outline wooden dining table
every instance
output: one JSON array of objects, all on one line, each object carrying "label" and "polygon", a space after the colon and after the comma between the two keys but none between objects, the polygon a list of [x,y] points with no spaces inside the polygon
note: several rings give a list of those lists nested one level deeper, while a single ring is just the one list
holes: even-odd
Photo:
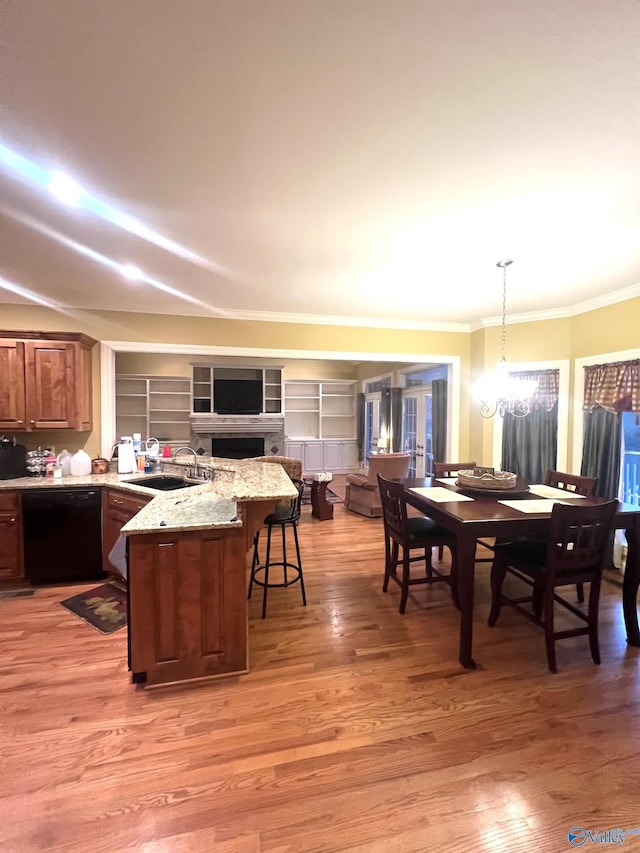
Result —
[{"label": "wooden dining table", "polygon": [[[474,594],[474,578],[477,540],[496,537],[534,536],[543,535],[548,530],[554,499],[540,497],[533,492],[537,487],[519,478],[515,489],[508,491],[472,490],[457,486],[454,479],[411,478],[403,480],[406,502],[456,535],[457,570],[460,613],[459,660],[463,667],[471,669],[477,668],[472,653]],[[637,595],[640,582],[640,507],[620,502],[612,524],[613,529],[625,529],[628,551],[622,592],[623,610],[628,644],[640,648],[640,635],[637,610]],[[572,498],[571,492],[564,492],[555,499],[583,505],[602,503],[600,498]],[[534,507],[537,512],[524,512],[515,508],[516,501],[542,501]]]}]

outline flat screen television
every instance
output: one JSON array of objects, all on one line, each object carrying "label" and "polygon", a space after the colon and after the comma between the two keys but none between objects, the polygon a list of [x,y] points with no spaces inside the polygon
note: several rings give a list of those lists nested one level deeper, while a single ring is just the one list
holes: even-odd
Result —
[{"label": "flat screen television", "polygon": [[215,413],[222,415],[253,415],[263,413],[263,392],[262,379],[216,379],[214,381],[214,395],[213,400]]}]

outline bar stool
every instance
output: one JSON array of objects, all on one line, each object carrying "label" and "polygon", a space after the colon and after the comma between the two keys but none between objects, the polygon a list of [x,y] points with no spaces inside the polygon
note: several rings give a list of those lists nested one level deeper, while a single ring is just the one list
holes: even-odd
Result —
[{"label": "bar stool", "polygon": [[[298,493],[296,498],[292,499],[289,506],[281,505],[264,519],[264,524],[267,528],[267,545],[265,563],[260,566],[259,553],[259,545],[260,529],[255,533],[252,564],[248,595],[248,600],[252,597],[253,584],[263,587],[262,618],[266,618],[267,596],[269,588],[284,587],[300,582],[303,605],[306,606],[306,598],[297,529],[297,523],[300,517],[302,495],[304,488],[304,481],[292,478]],[[280,527],[282,538],[282,561],[271,561],[271,539],[273,527]],[[286,530],[287,526],[292,527],[297,559],[297,564],[287,561],[287,553]],[[270,579],[270,571],[275,568],[282,568],[282,573],[278,572],[278,577],[282,576],[282,581],[276,582]]]}]

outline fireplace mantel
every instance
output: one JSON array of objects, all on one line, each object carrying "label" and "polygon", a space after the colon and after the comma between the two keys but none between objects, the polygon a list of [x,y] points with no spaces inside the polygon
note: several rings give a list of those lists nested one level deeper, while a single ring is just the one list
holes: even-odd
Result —
[{"label": "fireplace mantel", "polygon": [[190,415],[191,431],[197,435],[207,435],[220,432],[229,433],[234,432],[260,434],[275,432],[284,429],[284,417],[271,415],[241,416],[230,416],[208,414],[204,415]]}]

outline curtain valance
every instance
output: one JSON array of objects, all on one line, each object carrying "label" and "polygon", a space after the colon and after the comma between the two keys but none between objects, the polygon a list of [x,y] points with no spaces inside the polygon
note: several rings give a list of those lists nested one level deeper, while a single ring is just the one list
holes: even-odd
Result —
[{"label": "curtain valance", "polygon": [[590,413],[597,407],[613,412],[640,412],[640,359],[630,361],[588,366],[584,368],[585,372],[584,399],[583,410]]},{"label": "curtain valance", "polygon": [[544,411],[550,412],[557,403],[559,394],[559,369],[550,369],[546,370],[537,370],[510,372],[509,376],[519,380],[537,382],[536,389],[529,401],[530,405],[532,411],[540,409]]}]

